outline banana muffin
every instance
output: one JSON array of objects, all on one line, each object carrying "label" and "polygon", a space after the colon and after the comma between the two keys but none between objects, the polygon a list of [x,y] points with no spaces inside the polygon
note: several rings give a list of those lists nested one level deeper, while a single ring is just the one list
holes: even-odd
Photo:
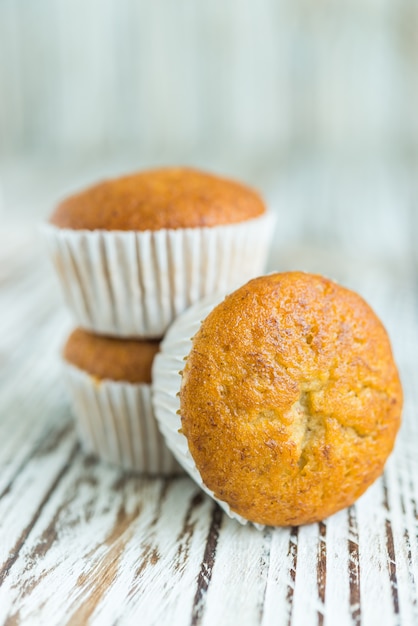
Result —
[{"label": "banana muffin", "polygon": [[85,450],[105,461],[129,470],[152,475],[178,473],[179,468],[172,455],[167,449],[158,429],[153,413],[151,399],[151,374],[152,362],[159,348],[159,341],[124,340],[95,335],[77,328],[70,335],[63,349],[64,366],[74,413],[81,441]]},{"label": "banana muffin", "polygon": [[195,306],[173,324],[154,363],[154,409],[169,446],[188,472],[233,516],[243,522],[248,520],[256,524],[278,526],[303,524],[320,520],[351,504],[381,475],[386,460],[392,449],[400,423],[402,404],[402,389],[387,333],[375,313],[359,295],[323,277],[298,271],[264,276],[248,282],[215,306],[213,301]]},{"label": "banana muffin", "polygon": [[136,340],[120,339],[97,335],[90,333],[78,328],[71,333],[64,347],[63,354],[65,361],[86,372],[91,376],[99,381],[106,380],[151,384],[151,373],[153,360],[159,349],[160,342],[156,340]]},{"label": "banana muffin", "polygon": [[256,191],[240,183],[187,168],[163,168],[138,173],[103,182],[70,197],[60,203],[45,228],[49,249],[68,304],[79,327],[106,335],[143,338],[160,338],[176,316],[195,302],[211,294],[228,291],[262,271],[268,252],[272,231],[272,216],[267,213],[263,200]]},{"label": "banana muffin", "polygon": [[61,202],[50,218],[51,223],[58,227],[80,230],[95,230],[138,231],[151,230],[208,227],[231,224],[259,217],[265,213],[265,206],[259,194],[250,188],[240,183],[188,168],[164,168],[137,173],[113,180],[102,182]]}]

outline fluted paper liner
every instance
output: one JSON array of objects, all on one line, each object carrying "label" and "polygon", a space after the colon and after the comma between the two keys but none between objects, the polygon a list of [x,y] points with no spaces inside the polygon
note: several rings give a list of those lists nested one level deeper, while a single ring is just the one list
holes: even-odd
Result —
[{"label": "fluted paper liner", "polygon": [[168,449],[158,429],[152,408],[151,395],[151,385],[143,383],[137,384],[105,380],[99,381],[83,371],[65,362],[64,368],[79,436],[84,449],[104,461],[128,470],[151,475],[171,475],[183,472]]},{"label": "fluted paper liner", "polygon": [[[201,323],[215,306],[224,299],[224,295],[217,295],[206,299],[192,307],[177,319],[170,328],[160,346],[160,351],[153,360],[153,402],[154,412],[161,432],[164,436],[167,445],[180,464],[190,476],[210,497],[214,499],[229,516],[244,525],[250,521],[233,511],[225,501],[219,500],[209,488],[205,485],[190,453],[186,437],[179,432],[181,425],[179,393],[182,379],[180,373],[184,368],[185,360],[192,347],[192,339],[200,327]],[[264,529],[263,525],[250,522],[259,530]]]},{"label": "fluted paper liner", "polygon": [[44,227],[50,253],[63,289],[65,298],[78,326],[93,332],[117,336],[148,338],[160,338],[174,319],[191,305],[214,293],[228,291],[263,272],[274,227],[274,216],[268,213],[260,217],[235,224],[212,227],[149,231],[93,231],[62,229],[49,224]]}]

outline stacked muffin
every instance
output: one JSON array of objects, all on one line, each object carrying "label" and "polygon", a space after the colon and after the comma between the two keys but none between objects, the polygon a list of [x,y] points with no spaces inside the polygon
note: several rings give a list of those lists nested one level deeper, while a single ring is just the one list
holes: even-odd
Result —
[{"label": "stacked muffin", "polygon": [[267,214],[263,201],[255,191],[236,182],[186,168],[169,168],[148,171],[101,183],[63,201],[52,214],[46,233],[50,251],[68,305],[78,326],[68,339],[63,354],[72,401],[81,440],[86,450],[104,460],[128,469],[149,474],[171,474],[179,468],[158,431],[151,404],[151,367],[161,339],[170,323],[188,307],[209,295],[228,292],[263,270],[272,232],[272,217]]}]

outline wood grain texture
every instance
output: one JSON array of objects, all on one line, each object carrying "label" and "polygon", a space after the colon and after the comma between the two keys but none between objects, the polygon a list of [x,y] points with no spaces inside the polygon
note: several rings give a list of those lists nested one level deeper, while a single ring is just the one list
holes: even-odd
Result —
[{"label": "wood grain texture", "polygon": [[57,353],[69,325],[48,266],[38,256],[38,247],[31,235],[15,236],[12,243],[0,234],[0,297],[0,527],[0,624],[16,625],[77,625],[212,626],[217,625],[268,626],[272,624],[334,626],[410,626],[418,623],[418,439],[416,367],[416,347],[418,343],[418,281],[410,247],[399,255],[410,222],[396,228],[400,239],[393,244],[391,263],[382,250],[360,256],[348,246],[317,246],[315,236],[309,245],[285,247],[281,244],[272,252],[271,267],[301,267],[330,274],[362,293],[376,309],[390,332],[405,391],[404,421],[395,448],[383,475],[355,505],[320,523],[298,528],[258,530],[232,522],[186,477],[167,480],[130,476],[84,457],[78,445],[61,379]]},{"label": "wood grain texture", "polygon": [[0,7],[0,94],[0,153],[11,154],[29,149],[56,157],[110,154],[120,146],[144,154],[182,156],[196,146],[228,146],[239,152],[265,157],[274,154],[285,159],[302,149],[326,149],[331,154],[407,154],[416,150],[418,129],[415,112],[418,100],[418,84],[416,71],[418,10],[414,1],[341,0],[335,5],[323,1],[310,5],[303,0],[280,0],[255,3],[248,0],[230,0],[227,5],[221,0],[198,4],[177,0],[175,7],[165,0],[146,2],[107,0],[74,0],[70,3],[38,0],[36,10],[31,3],[2,0]]}]

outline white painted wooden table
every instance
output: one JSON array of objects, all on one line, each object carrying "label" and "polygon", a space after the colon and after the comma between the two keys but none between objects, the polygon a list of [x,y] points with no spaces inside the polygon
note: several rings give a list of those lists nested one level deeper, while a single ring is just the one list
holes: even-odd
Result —
[{"label": "white painted wooden table", "polygon": [[418,624],[418,438],[416,364],[418,341],[418,274],[415,270],[412,247],[394,261],[378,254],[369,256],[316,246],[284,249],[275,253],[271,267],[320,270],[359,290],[379,312],[391,335],[405,390],[404,420],[396,448],[383,475],[355,505],[318,524],[292,529],[267,529],[262,532],[233,523],[186,477],[164,480],[133,477],[84,457],[77,442],[68,402],[60,376],[58,350],[70,326],[52,271],[34,234],[3,228],[0,238],[0,624],[55,625],[71,624],[164,626],[235,625],[400,625]]}]

